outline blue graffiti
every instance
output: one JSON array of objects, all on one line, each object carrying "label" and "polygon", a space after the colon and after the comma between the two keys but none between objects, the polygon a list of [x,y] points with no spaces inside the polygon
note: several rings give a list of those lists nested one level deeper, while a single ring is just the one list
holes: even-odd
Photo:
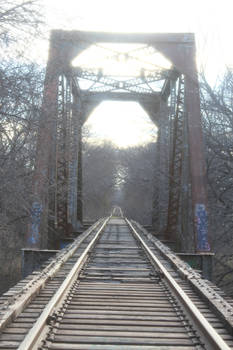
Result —
[{"label": "blue graffiti", "polygon": [[42,208],[42,204],[38,203],[40,202],[35,202],[32,204],[31,217],[31,231],[29,239],[29,243],[33,245],[34,245],[38,242],[39,236],[39,227],[41,218]]},{"label": "blue graffiti", "polygon": [[197,246],[198,250],[205,251],[210,251],[210,247],[207,239],[208,227],[208,221],[206,209],[204,204],[196,204],[195,211],[195,218],[197,230]]}]

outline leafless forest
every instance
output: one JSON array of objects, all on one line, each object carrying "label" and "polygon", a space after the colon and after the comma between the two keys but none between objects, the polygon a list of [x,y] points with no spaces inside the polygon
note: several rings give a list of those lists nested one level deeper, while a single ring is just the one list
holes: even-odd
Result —
[{"label": "leafless forest", "polygon": [[[35,157],[36,139],[43,90],[44,68],[31,61],[26,55],[27,44],[35,37],[42,36],[45,26],[37,1],[0,1],[0,34],[1,56],[0,71],[0,293],[20,278],[21,260],[20,249],[24,247],[25,234],[30,213],[31,183]],[[227,69],[225,74],[214,88],[208,84],[204,72],[200,76],[202,120],[205,139],[208,181],[210,216],[210,225],[212,249],[215,253],[215,281],[233,296],[233,243],[232,239],[233,227],[233,70]],[[84,211],[86,218],[91,220],[108,213],[113,203],[118,203],[127,215],[145,224],[150,224],[152,217],[152,204],[154,196],[156,159],[156,144],[152,143],[143,147],[133,147],[121,150],[116,148],[111,143],[95,146],[84,136],[83,155]]]}]

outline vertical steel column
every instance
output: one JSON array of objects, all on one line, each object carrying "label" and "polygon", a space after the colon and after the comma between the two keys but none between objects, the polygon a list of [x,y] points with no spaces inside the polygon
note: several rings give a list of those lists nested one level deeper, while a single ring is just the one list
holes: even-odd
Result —
[{"label": "vertical steel column", "polygon": [[188,123],[189,158],[190,160],[190,171],[192,190],[192,200],[195,243],[196,243],[196,252],[205,252],[211,250],[208,241],[208,230],[207,207],[207,192],[206,173],[204,149],[201,120],[199,86],[195,58],[195,46],[194,44],[188,48],[188,63],[187,72],[185,75],[185,91],[186,111]]},{"label": "vertical steel column", "polygon": [[180,224],[181,232],[180,230],[181,238],[180,236],[181,247],[182,251],[187,252],[193,253],[195,250],[194,236],[192,220],[191,190],[190,178],[189,163],[189,153],[188,136],[187,123],[186,106],[184,106],[184,114],[183,137],[183,148],[182,153],[183,153],[182,157],[183,161],[182,169],[181,188],[181,196],[180,200],[181,210]]},{"label": "vertical steel column", "polygon": [[174,121],[176,116],[176,111],[177,97],[176,84],[176,80],[170,80],[170,110],[169,117],[170,135],[170,149],[169,162],[172,158],[173,146],[173,134],[174,128],[173,130],[174,125]]},{"label": "vertical steel column", "polygon": [[170,164],[169,179],[169,198],[168,213],[167,228],[165,234],[165,239],[176,241],[177,245],[179,242],[178,234],[179,230],[178,226],[179,220],[179,215],[181,211],[181,205],[180,201],[181,191],[181,182],[183,157],[183,146],[184,112],[184,78],[181,76],[179,79],[176,108],[174,119],[172,123],[172,129],[173,133],[172,140],[172,148]]},{"label": "vertical steel column", "polygon": [[147,101],[139,100],[142,107],[148,114],[153,123],[158,127],[157,136],[157,141],[155,145],[156,166],[154,170],[154,181],[152,201],[152,209],[151,222],[153,230],[157,233],[161,231],[162,221],[160,209],[160,202],[159,202],[161,195],[161,181],[165,177],[161,175],[163,170],[160,167],[162,160],[160,154],[160,150],[162,143],[161,136],[162,138],[161,131],[162,127],[161,120],[161,113],[165,118],[166,112],[164,110],[164,106],[165,102],[161,98],[154,102],[154,97],[152,97],[151,101]]},{"label": "vertical steel column", "polygon": [[27,234],[27,241],[26,243],[28,247],[39,248],[43,248],[47,247],[48,225],[48,199],[49,177],[49,161],[51,158],[51,153],[54,146],[54,126],[56,122],[57,101],[58,87],[58,78],[60,67],[60,62],[58,58],[58,49],[55,43],[51,40],[52,43],[50,47],[49,56],[46,72],[44,87],[44,92],[41,117],[40,120],[39,125],[36,156],[33,184],[32,202],[31,217]]},{"label": "vertical steel column", "polygon": [[73,87],[72,96],[73,94],[72,109],[72,114],[71,127],[70,134],[71,132],[70,145],[69,170],[68,191],[68,223],[74,230],[77,225],[77,195],[78,173],[78,159],[79,137],[79,115],[77,110],[78,102],[78,97],[77,93]]},{"label": "vertical steel column", "polygon": [[67,186],[68,170],[68,166],[67,151],[69,139],[68,128],[69,117],[67,109],[67,103],[68,85],[66,77],[62,74],[59,79],[58,105],[57,124],[57,137],[56,160],[56,204],[55,227],[57,229],[59,229],[60,233],[64,233],[66,231],[67,221],[67,202],[68,190]]},{"label": "vertical steel column", "polygon": [[80,125],[79,141],[78,158],[78,176],[77,189],[78,187],[77,196],[77,213],[78,225],[82,225],[83,219],[83,201],[82,194],[83,196],[82,185],[82,130]]},{"label": "vertical steel column", "polygon": [[169,142],[170,136],[169,127],[168,108],[167,103],[161,100],[160,117],[158,123],[158,138],[157,142],[158,146],[157,151],[158,149],[158,198],[159,232],[164,232],[166,225],[167,220],[168,200],[169,181],[167,175],[169,171]]},{"label": "vertical steel column", "polygon": [[154,231],[158,233],[160,229],[160,213],[159,202],[160,182],[161,177],[160,168],[160,141],[161,137],[160,130],[162,130],[158,127],[157,137],[156,148],[156,154],[155,152],[157,166],[155,168],[155,174],[154,178],[155,180],[153,196],[152,209],[152,226],[154,230]]},{"label": "vertical steel column", "polygon": [[160,51],[168,58],[169,58],[179,72],[185,75],[185,101],[187,120],[190,169],[190,176],[192,188],[192,206],[195,246],[196,252],[206,252],[210,250],[208,239],[207,199],[207,189],[205,163],[204,149],[201,122],[200,109],[200,103],[199,88],[195,57],[195,42],[193,34],[183,34],[182,42],[156,42],[155,47]]}]

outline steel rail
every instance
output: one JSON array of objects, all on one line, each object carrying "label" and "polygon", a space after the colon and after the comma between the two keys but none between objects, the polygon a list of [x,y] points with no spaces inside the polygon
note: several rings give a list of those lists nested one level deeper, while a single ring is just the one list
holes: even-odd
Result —
[{"label": "steel rail", "polygon": [[190,318],[193,325],[197,327],[202,336],[205,341],[204,345],[209,347],[207,349],[214,350],[230,350],[230,347],[226,343],[206,319],[194,304],[188,296],[182,289],[171,275],[143,240],[137,232],[133,226],[127,218],[124,218],[129,226],[137,239],[141,244],[152,260],[163,274],[166,281],[170,287],[174,294],[175,294],[186,313]]},{"label": "steel rail", "polygon": [[58,262],[56,264],[54,260],[48,265],[38,274],[24,286],[22,288],[19,292],[15,293],[9,301],[7,301],[0,306],[0,331],[2,331],[12,320],[16,318],[23,309],[29,304],[33,297],[37,295],[47,282],[49,280],[54,276],[61,267],[68,259],[72,257],[75,252],[86,238],[94,231],[101,222],[98,220],[95,224],[90,227],[83,235],[77,238],[69,247],[63,250],[65,251],[60,253],[57,258]]},{"label": "steel rail", "polygon": [[89,252],[99,237],[100,234],[106,225],[111,216],[105,220],[97,232],[92,240],[88,245],[71,270],[64,281],[55,294],[51,299],[42,313],[39,317],[22,342],[18,348],[18,350],[30,350],[35,349],[35,345],[36,346],[44,327],[45,327],[48,318],[55,310],[55,309],[61,301],[67,294],[74,281],[76,280],[80,271],[88,256]]},{"label": "steel rail", "polygon": [[232,334],[233,330],[233,306],[226,300],[224,295],[220,295],[216,290],[214,285],[211,286],[207,280],[202,279],[200,274],[195,271],[166,246],[154,236],[150,233],[149,233],[135,221],[132,222],[140,230],[137,232],[142,232],[147,238],[160,252],[171,264],[175,269],[181,277],[183,279],[188,282],[193,289],[201,298],[207,302],[211,310],[213,310],[223,323],[227,330]]}]

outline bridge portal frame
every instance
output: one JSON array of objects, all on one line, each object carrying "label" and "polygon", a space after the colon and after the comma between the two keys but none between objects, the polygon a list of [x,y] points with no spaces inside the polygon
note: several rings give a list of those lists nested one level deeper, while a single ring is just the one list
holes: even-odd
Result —
[{"label": "bridge portal frame", "polygon": [[[189,163],[192,193],[192,205],[195,247],[196,252],[210,251],[207,236],[207,197],[206,174],[203,140],[201,123],[199,85],[195,57],[195,41],[193,33],[151,33],[147,34],[135,33],[107,33],[54,30],[51,34],[49,54],[45,78],[42,111],[38,134],[36,161],[33,183],[33,200],[30,226],[28,232],[28,246],[39,248],[47,247],[47,234],[49,218],[49,178],[56,175],[52,174],[50,163],[54,161],[53,153],[56,146],[57,110],[59,87],[59,76],[69,70],[71,62],[75,57],[94,43],[142,43],[152,46],[170,60],[177,71],[184,76],[185,92],[185,115],[187,122],[187,136],[189,148]],[[71,222],[66,221],[71,227],[77,218],[77,201],[82,206],[80,201],[81,194],[77,184],[78,178],[75,178],[73,199],[72,218]],[[72,112],[80,124],[82,116],[72,102]],[[169,224],[166,233],[166,238],[171,240],[175,238],[174,232],[169,231]],[[80,127],[76,125],[77,132],[76,142],[80,143]],[[73,153],[73,164],[78,170],[78,160]],[[73,98],[79,104],[79,95],[74,93]],[[161,94],[162,99],[167,88],[166,83]]]}]

